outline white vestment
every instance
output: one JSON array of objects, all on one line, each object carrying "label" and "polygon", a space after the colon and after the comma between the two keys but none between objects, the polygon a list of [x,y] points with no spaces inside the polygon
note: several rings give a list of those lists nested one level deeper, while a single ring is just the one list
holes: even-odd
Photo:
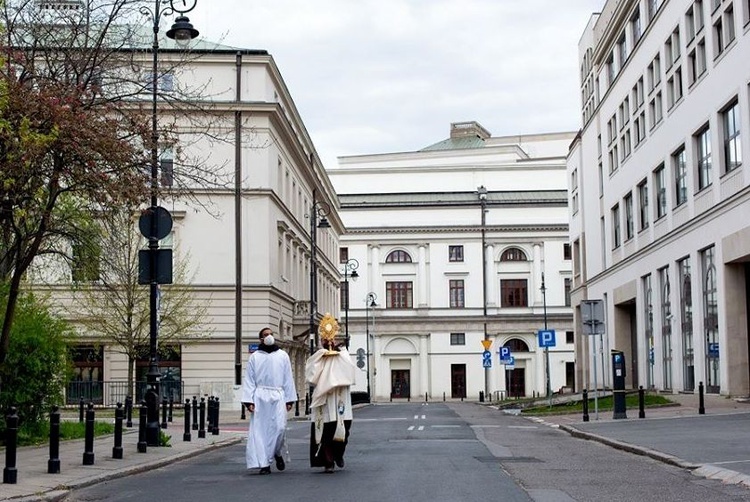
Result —
[{"label": "white vestment", "polygon": [[242,389],[242,403],[253,403],[255,407],[254,413],[250,413],[249,427],[246,454],[247,469],[271,466],[275,456],[282,456],[287,422],[286,403],[296,401],[297,397],[288,354],[281,349],[269,353],[260,349],[250,355],[245,373]]},{"label": "white vestment", "polygon": [[345,437],[344,421],[353,419],[350,388],[355,382],[357,369],[351,360],[349,353],[343,348],[333,356],[327,349],[319,349],[308,359],[306,367],[306,379],[314,388],[311,404],[311,419],[315,425],[315,442],[320,445],[324,422],[337,422],[334,440],[339,441],[344,441]]}]

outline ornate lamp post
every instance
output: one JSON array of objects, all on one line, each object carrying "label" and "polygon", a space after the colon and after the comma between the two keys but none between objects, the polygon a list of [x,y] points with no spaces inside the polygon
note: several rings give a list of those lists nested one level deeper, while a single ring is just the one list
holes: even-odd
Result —
[{"label": "ornate lamp post", "polygon": [[357,270],[359,266],[359,262],[355,259],[352,258],[347,260],[344,264],[344,295],[342,295],[342,302],[344,303],[345,315],[345,346],[348,350],[350,341],[348,317],[349,311],[349,277],[354,281],[359,277]]},{"label": "ornate lamp post", "polygon": [[377,295],[373,292],[369,292],[365,300],[366,308],[366,377],[367,387],[368,403],[372,400],[371,394],[370,375],[370,332],[369,313],[371,308],[377,307],[376,298],[377,300]]},{"label": "ornate lamp post", "polygon": [[[550,371],[549,354],[549,347],[545,346],[545,356],[546,378],[546,394],[549,400],[549,404],[551,407],[551,399],[552,395],[551,390]],[[545,277],[543,272],[541,278],[541,289],[543,297],[543,310],[544,326],[545,332],[548,328],[547,321],[546,294]]]},{"label": "ornate lamp post", "polygon": [[[171,28],[166,34],[170,39],[174,39],[179,45],[184,46],[199,34],[190,23],[185,14],[195,8],[198,0],[183,0],[179,2],[172,0],[154,0],[153,9],[143,5],[139,10],[142,14],[149,16],[153,23],[152,64],[152,111],[151,162],[150,183],[151,189],[150,206],[141,221],[141,230],[148,239],[147,261],[149,292],[149,307],[150,311],[149,326],[150,341],[149,350],[149,370],[147,375],[148,389],[146,393],[147,413],[146,442],[148,446],[158,446],[160,429],[159,420],[159,388],[160,374],[158,366],[157,340],[158,336],[158,284],[171,282],[171,261],[163,260],[163,254],[159,253],[159,239],[166,237],[171,229],[171,216],[167,210],[158,206],[158,147],[159,135],[157,122],[159,27],[162,16],[175,13],[179,14]],[[170,265],[170,271],[158,271],[160,263]]]},{"label": "ornate lamp post", "polygon": [[[487,191],[486,186],[482,185],[477,188],[477,194],[480,202],[481,210],[481,241],[482,263],[482,283],[483,293],[482,297],[483,311],[483,327],[484,341],[489,339],[487,331],[487,279],[486,240],[486,215]],[[485,385],[484,396],[490,396],[490,367],[485,367]]]}]

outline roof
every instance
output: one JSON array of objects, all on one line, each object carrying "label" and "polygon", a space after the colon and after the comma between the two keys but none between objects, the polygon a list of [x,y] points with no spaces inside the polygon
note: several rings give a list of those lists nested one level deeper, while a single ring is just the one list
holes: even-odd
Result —
[{"label": "roof", "polygon": [[[455,206],[478,205],[479,201],[476,192],[444,192],[440,193],[405,193],[351,194],[339,194],[341,209],[361,208],[366,207],[443,206]],[[540,191],[516,191],[488,192],[486,201],[488,205],[496,206],[501,205],[568,205],[567,190],[542,190]]]},{"label": "roof", "polygon": [[421,149],[420,151],[456,150],[485,148],[485,141],[477,136],[472,137],[449,138],[447,139]]}]

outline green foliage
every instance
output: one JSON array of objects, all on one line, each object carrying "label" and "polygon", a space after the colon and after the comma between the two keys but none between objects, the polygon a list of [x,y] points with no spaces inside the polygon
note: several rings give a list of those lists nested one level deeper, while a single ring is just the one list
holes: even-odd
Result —
[{"label": "green foliage", "polygon": [[[576,413],[583,413],[583,401],[571,401],[566,403],[556,404],[551,407],[547,405],[538,406],[527,408],[522,410],[523,415],[561,414]],[[644,398],[644,406],[649,407],[670,406],[676,404],[662,395],[645,393]],[[613,398],[612,395],[598,398],[598,411],[610,411],[614,409]],[[628,393],[626,396],[626,409],[638,409],[639,405],[638,397],[638,393]],[[593,398],[589,398],[588,408],[590,413],[594,411],[595,401]]]},{"label": "green foliage", "polygon": [[[18,410],[19,422],[23,427],[29,423],[40,422],[53,405],[61,402],[65,383],[68,381],[70,366],[67,349],[67,342],[73,333],[70,327],[63,321],[53,316],[43,302],[31,294],[25,294],[20,297],[11,331],[9,350],[6,363],[0,366],[0,379],[2,383],[0,390],[0,410],[4,412],[14,405]],[[0,300],[4,297],[4,288],[0,293]]]},{"label": "green foliage", "polygon": [[[18,435],[18,446],[26,446],[48,444],[50,427],[49,421],[44,420],[36,422],[28,422],[19,428]],[[60,441],[69,440],[85,438],[85,423],[81,423],[77,421],[62,421],[60,424]],[[114,433],[114,425],[110,423],[94,421],[94,436],[100,436]]]},{"label": "green foliage", "polygon": [[159,435],[159,446],[162,447],[171,447],[170,440],[171,442],[171,436],[166,434],[160,428]]}]

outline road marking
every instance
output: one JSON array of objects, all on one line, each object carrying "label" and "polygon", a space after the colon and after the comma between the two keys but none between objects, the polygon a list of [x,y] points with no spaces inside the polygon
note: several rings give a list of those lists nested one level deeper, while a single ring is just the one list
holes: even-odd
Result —
[{"label": "road marking", "polygon": [[421,417],[423,420],[426,419],[426,415],[422,415]]},{"label": "road marking", "polygon": [[746,460],[727,461],[721,462],[711,462],[711,464],[716,465],[723,465],[741,463],[745,463],[750,462],[750,458]]},{"label": "road marking", "polygon": [[410,431],[414,430],[415,426],[411,425],[413,426],[409,426],[407,430]]},{"label": "road marking", "polygon": [[472,425],[469,427],[474,428],[499,428],[503,426],[499,425]]},{"label": "road marking", "polygon": [[418,429],[419,431],[423,431],[424,430],[424,426],[419,426]]},{"label": "road marking", "polygon": [[357,422],[368,422],[389,421],[402,421],[409,420],[409,418],[401,417],[395,417],[391,418],[368,418],[356,419]]},{"label": "road marking", "polygon": [[437,428],[459,428],[462,426],[458,425],[433,425],[430,427]]},{"label": "road marking", "polygon": [[508,426],[509,429],[536,429],[539,427],[535,426]]}]

